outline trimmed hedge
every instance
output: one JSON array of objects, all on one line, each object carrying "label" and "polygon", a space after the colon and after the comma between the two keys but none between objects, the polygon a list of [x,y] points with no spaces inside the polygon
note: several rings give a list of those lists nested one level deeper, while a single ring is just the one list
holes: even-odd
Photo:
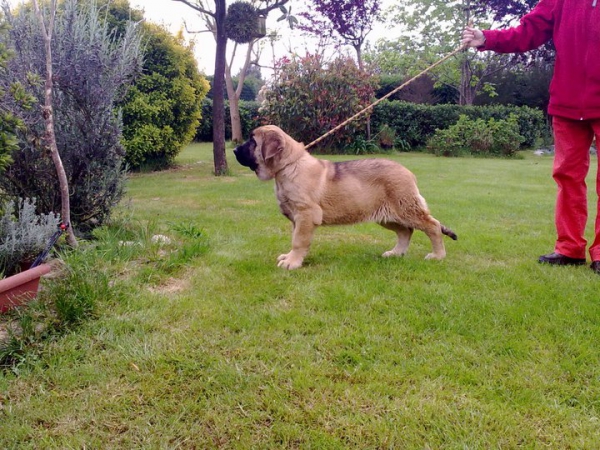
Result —
[{"label": "trimmed hedge", "polygon": [[[375,107],[371,116],[371,130],[379,130],[386,125],[395,131],[397,141],[402,141],[404,149],[424,149],[429,139],[435,134],[436,130],[445,130],[458,122],[462,114],[473,120],[481,119],[487,123],[491,118],[497,121],[506,120],[513,114],[516,118],[520,134],[525,139],[521,144],[521,148],[530,148],[536,145],[536,141],[541,137],[547,126],[544,114],[541,110],[523,106],[498,105],[486,106],[434,105],[427,105],[396,101],[384,100]],[[259,112],[260,102],[240,102],[240,111],[244,136],[248,136],[252,129],[263,124],[264,120]],[[212,102],[205,99],[203,103],[202,122],[196,135],[196,140],[208,142],[212,141]],[[229,114],[228,108],[226,114],[226,139],[231,137]],[[365,140],[365,136],[360,135],[352,138]],[[345,129],[338,132],[344,133]]]},{"label": "trimmed hedge", "polygon": [[423,148],[430,137],[432,137],[437,129],[444,130],[457,123],[462,114],[473,120],[481,119],[486,122],[491,119],[500,120],[507,120],[511,114],[515,116],[519,127],[519,133],[524,139],[521,148],[529,148],[534,146],[547,125],[542,111],[524,106],[520,107],[503,105],[483,106],[437,105],[424,105],[385,100],[376,106],[371,117],[372,128],[377,129],[386,124],[395,130],[398,138],[403,139],[412,148]]}]

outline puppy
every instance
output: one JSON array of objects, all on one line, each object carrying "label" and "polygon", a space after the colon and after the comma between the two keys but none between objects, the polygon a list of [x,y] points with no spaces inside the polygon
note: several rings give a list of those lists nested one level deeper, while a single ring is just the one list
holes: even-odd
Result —
[{"label": "puppy", "polygon": [[369,220],[397,233],[397,241],[395,247],[384,253],[383,257],[400,256],[406,254],[414,228],[423,231],[431,241],[433,250],[425,259],[443,259],[446,254],[442,234],[457,240],[456,234],[432,217],[425,200],[419,193],[414,174],[398,163],[383,159],[368,159],[334,163],[330,161],[318,159],[309,154],[302,143],[297,142],[276,126],[268,125],[254,129],[249,140],[236,148],[234,153],[239,163],[255,172],[259,179],[265,181],[275,178],[275,189],[280,211],[293,223],[292,244],[291,251],[278,257],[278,266],[289,270],[301,267],[310,246],[315,228],[320,225],[352,224]]}]

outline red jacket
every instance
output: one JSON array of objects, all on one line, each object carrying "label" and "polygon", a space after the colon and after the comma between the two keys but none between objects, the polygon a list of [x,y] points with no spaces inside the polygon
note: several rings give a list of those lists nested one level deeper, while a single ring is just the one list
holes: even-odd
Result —
[{"label": "red jacket", "polygon": [[538,47],[553,38],[556,49],[556,58],[553,77],[550,87],[550,101],[548,109],[549,114],[577,120],[595,119],[600,118],[600,0],[541,0],[531,12],[522,17],[519,26],[503,30],[487,30],[483,32],[486,40],[481,50],[491,50],[502,53],[524,52]]}]

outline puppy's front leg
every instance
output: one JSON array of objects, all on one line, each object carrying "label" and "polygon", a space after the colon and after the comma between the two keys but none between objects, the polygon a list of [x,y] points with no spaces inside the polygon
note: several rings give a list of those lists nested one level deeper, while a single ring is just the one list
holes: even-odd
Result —
[{"label": "puppy's front leg", "polygon": [[292,249],[289,253],[280,255],[277,260],[278,266],[286,269],[291,270],[301,267],[304,258],[308,252],[312,239],[316,225],[314,219],[314,214],[309,211],[304,211],[294,216],[294,226],[292,236]]}]

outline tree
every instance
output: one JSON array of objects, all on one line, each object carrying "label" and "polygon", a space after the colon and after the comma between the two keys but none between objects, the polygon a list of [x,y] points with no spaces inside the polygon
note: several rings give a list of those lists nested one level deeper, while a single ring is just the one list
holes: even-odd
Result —
[{"label": "tree", "polygon": [[363,69],[362,49],[366,38],[372,29],[373,23],[378,17],[381,7],[381,0],[310,0],[307,6],[308,10],[299,15],[308,21],[299,25],[299,29],[318,36],[329,36],[342,45],[351,45],[356,52],[359,68]]},{"label": "tree", "polygon": [[[213,92],[213,151],[215,171],[215,175],[225,175],[228,170],[225,148],[225,79],[227,68],[227,36],[226,29],[227,7],[226,0],[215,0],[213,11],[208,7],[203,0],[171,0],[183,3],[208,18],[208,27],[215,37],[216,47]],[[266,17],[270,11],[284,6],[290,0],[260,0],[263,7],[256,10],[257,14]]]},{"label": "tree", "polygon": [[[400,67],[411,75],[437,60],[457,47],[462,29],[471,19],[479,28],[494,28],[514,25],[515,21],[534,6],[538,0],[456,0],[452,1],[430,0],[410,0],[395,4],[389,11],[391,17],[390,22],[405,30],[404,36],[395,43],[396,57],[390,53],[391,45],[378,45],[378,50],[385,52],[384,55],[369,56],[385,63],[389,72],[390,62],[401,60]],[[436,89],[445,86],[445,93],[450,89],[455,89],[459,104],[472,104],[479,93],[493,95],[494,87],[489,81],[499,73],[510,68],[527,66],[540,59],[550,60],[554,57],[549,45],[540,51],[523,55],[501,55],[491,52],[464,51],[429,74],[436,80]]]},{"label": "tree", "polygon": [[49,16],[47,26],[45,22],[45,15],[39,7],[37,0],[33,0],[33,4],[36,16],[39,20],[44,44],[45,62],[44,105],[42,108],[42,114],[45,124],[45,140],[50,151],[50,154],[55,167],[60,189],[61,207],[61,219],[63,224],[67,225],[67,243],[72,246],[77,246],[77,241],[72,227],[70,227],[71,221],[69,185],[56,140],[55,130],[53,98],[54,94],[52,44],[57,4],[56,0],[52,0],[48,7],[47,15]]},{"label": "tree", "polygon": [[[379,76],[380,83],[375,97],[380,98],[388,94],[413,76],[414,59],[404,53],[399,41],[378,41],[375,50],[365,53],[365,61]],[[418,78],[401,90],[389,97],[390,100],[401,100],[415,103],[436,104],[444,101],[439,94],[439,88],[436,88],[434,79],[431,75],[427,74]]]},{"label": "tree", "polygon": [[[119,40],[111,35],[96,6],[78,4],[77,0],[65,0],[56,11],[50,44],[52,59],[52,115],[55,131],[56,146],[59,150],[68,183],[72,226],[85,233],[106,222],[111,210],[121,199],[125,177],[123,162],[124,151],[120,143],[121,129],[115,105],[124,95],[128,86],[141,66],[141,37],[135,25],[130,23],[123,38]],[[11,26],[9,35],[4,42],[14,54],[7,66],[7,76],[0,79],[1,105],[23,121],[23,127],[17,133],[20,148],[11,155],[13,160],[0,180],[0,190],[12,198],[36,198],[39,212],[45,213],[61,209],[61,197],[58,188],[58,177],[48,157],[47,130],[48,121],[38,112],[44,112],[47,119],[47,72],[46,47],[39,31],[39,20],[28,4],[12,12],[5,1],[3,6],[7,21]]]},{"label": "tree", "polygon": [[[243,141],[242,131],[239,107],[239,103],[243,88],[246,72],[253,62],[253,54],[258,61],[258,54],[254,55],[255,43],[264,36],[258,28],[258,13],[255,6],[260,0],[253,0],[252,4],[242,1],[235,2],[228,7],[226,22],[226,36],[234,42],[230,58],[225,65],[225,86],[229,105],[231,125],[232,141],[237,144]],[[239,44],[247,44],[244,62],[235,86],[231,70]],[[208,30],[215,30],[216,24],[205,16],[205,20]]]},{"label": "tree", "polygon": [[[265,83],[262,77],[260,67],[253,65],[244,70],[244,79],[242,91],[240,96],[240,100],[249,101],[255,101],[261,88]],[[241,69],[238,75],[233,80],[238,86],[242,71]]]},{"label": "tree", "polygon": [[[396,47],[400,49],[404,56],[404,67],[408,68],[408,75],[413,75],[457,48],[461,31],[471,20],[472,9],[471,0],[456,0],[452,1],[432,0],[422,1],[412,0],[394,6],[391,10],[393,14],[391,21],[407,31],[398,41]],[[509,56],[486,52],[485,55],[464,51],[429,74],[435,78],[437,84],[449,86],[458,93],[459,103],[465,105],[473,103],[476,93],[484,89],[490,89],[492,85],[486,84],[486,78],[509,63]],[[483,11],[481,17],[485,20],[490,18],[489,12]]]},{"label": "tree", "polygon": [[517,18],[521,17],[532,9],[540,0],[473,0],[473,10],[479,14],[486,14],[491,12],[494,21],[499,22],[502,26],[506,26],[513,22]]},{"label": "tree", "polygon": [[[516,21],[531,10],[540,0],[472,0],[472,6],[473,14],[477,16],[491,16],[492,20],[500,27],[505,27],[515,25]],[[515,65],[521,65],[526,64],[532,67],[534,62],[540,61],[553,63],[555,55],[555,49],[551,40],[539,48],[531,51],[526,55],[515,54],[511,56]]]},{"label": "tree", "polygon": [[527,106],[541,110],[546,112],[549,101],[549,86],[553,72],[553,64],[538,59],[535,64],[530,67],[521,66],[516,69],[506,70],[499,72],[489,80],[495,85],[495,97],[490,97],[484,94],[478,96],[475,102],[476,105],[497,104],[510,104],[518,106]]}]

